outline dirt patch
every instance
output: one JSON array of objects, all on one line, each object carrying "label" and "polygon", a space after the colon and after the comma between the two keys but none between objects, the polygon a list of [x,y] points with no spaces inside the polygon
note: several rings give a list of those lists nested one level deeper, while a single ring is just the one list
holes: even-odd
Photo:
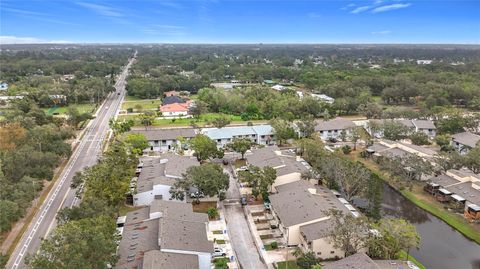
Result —
[{"label": "dirt patch", "polygon": [[202,213],[207,213],[208,209],[209,208],[214,207],[212,208],[217,208],[217,202],[201,202],[197,204],[196,203],[192,203],[193,208],[193,212]]}]

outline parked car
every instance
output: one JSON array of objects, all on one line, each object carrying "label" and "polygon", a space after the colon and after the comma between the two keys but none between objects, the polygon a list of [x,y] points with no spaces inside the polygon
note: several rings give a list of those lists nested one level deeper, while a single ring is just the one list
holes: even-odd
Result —
[{"label": "parked car", "polygon": [[214,250],[213,254],[212,252],[212,257],[222,257],[226,256],[226,252],[225,249],[219,247],[215,247]]},{"label": "parked car", "polygon": [[190,193],[190,197],[193,198],[203,198],[204,196],[203,192],[202,192],[196,191],[198,192]]},{"label": "parked car", "polygon": [[248,167],[247,166],[243,166],[241,167],[236,169],[236,171],[248,171]]},{"label": "parked car", "polygon": [[247,205],[247,197],[243,196],[241,198],[241,205],[243,206]]}]

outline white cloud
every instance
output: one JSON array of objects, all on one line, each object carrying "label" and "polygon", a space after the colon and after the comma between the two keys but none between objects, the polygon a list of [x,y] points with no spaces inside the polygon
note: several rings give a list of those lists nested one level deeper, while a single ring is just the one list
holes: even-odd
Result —
[{"label": "white cloud", "polygon": [[158,24],[153,26],[164,29],[177,29],[177,30],[181,29],[185,29],[185,27],[184,26],[168,25],[158,25]]},{"label": "white cloud", "polygon": [[310,18],[320,18],[321,16],[321,14],[314,12],[310,12],[306,15]]},{"label": "white cloud", "polygon": [[7,36],[0,36],[0,44],[33,44],[46,43],[57,44],[72,43],[72,42],[64,40],[46,40],[33,37],[27,37]]},{"label": "white cloud", "polygon": [[406,4],[400,3],[396,4],[394,4],[382,6],[375,8],[372,11],[372,13],[377,13],[389,11],[399,9],[406,8],[410,6],[412,4],[408,3],[404,3]]},{"label": "white cloud", "polygon": [[352,14],[356,14],[367,11],[368,10],[372,7],[370,6],[361,6],[359,7],[358,7],[354,9],[351,11],[349,12]]},{"label": "white cloud", "polygon": [[373,35],[386,35],[391,33],[391,31],[389,30],[384,30],[380,31],[376,31],[370,33]]},{"label": "white cloud", "polygon": [[19,9],[4,7],[3,6],[2,10],[5,11],[12,13],[14,13],[23,15],[27,15],[44,16],[48,14],[32,11]]},{"label": "white cloud", "polygon": [[120,12],[111,7],[97,4],[82,2],[78,2],[75,4],[77,4],[91,10],[92,11],[103,16],[112,17],[123,17],[123,14]]}]

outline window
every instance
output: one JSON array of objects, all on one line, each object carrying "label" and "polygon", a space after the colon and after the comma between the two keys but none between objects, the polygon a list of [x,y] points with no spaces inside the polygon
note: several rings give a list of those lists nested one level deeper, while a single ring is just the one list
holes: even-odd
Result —
[{"label": "window", "polygon": [[221,141],[221,139],[217,139],[217,142],[220,143]]},{"label": "window", "polygon": [[330,251],[331,254],[334,254],[336,252],[334,251]]},{"label": "window", "polygon": [[154,144],[157,145],[158,145],[159,141],[158,140],[154,140]]},{"label": "window", "polygon": [[265,135],[262,135],[261,138],[264,139],[265,139]]},{"label": "window", "polygon": [[162,140],[162,143],[165,144],[166,142],[166,140]]}]

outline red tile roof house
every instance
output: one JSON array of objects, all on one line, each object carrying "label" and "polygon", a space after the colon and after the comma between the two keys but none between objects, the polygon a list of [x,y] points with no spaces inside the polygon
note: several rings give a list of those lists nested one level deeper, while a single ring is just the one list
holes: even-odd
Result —
[{"label": "red tile roof house", "polygon": [[187,103],[172,103],[174,104],[169,104],[160,106],[160,110],[162,114],[162,116],[167,117],[185,116],[188,115],[189,108]]}]

